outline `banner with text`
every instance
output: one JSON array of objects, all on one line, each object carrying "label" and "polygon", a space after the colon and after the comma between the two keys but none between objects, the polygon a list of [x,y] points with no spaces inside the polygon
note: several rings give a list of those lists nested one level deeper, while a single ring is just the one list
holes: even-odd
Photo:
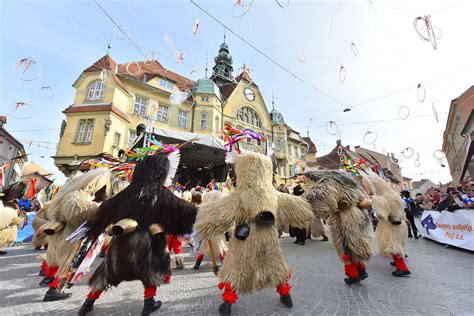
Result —
[{"label": "banner with text", "polygon": [[474,251],[474,234],[472,230],[472,226],[474,219],[474,211],[463,209],[450,212],[424,211],[421,219],[421,223],[423,227],[421,231],[424,237],[443,243]]}]

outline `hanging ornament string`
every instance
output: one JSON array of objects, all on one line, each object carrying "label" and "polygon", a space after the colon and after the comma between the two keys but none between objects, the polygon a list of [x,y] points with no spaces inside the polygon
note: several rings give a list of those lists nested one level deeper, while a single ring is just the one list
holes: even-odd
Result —
[{"label": "hanging ornament string", "polygon": [[200,29],[200,19],[198,18],[197,17],[194,23],[192,31],[192,35],[193,37],[197,34]]},{"label": "hanging ornament string", "polygon": [[423,84],[422,83],[418,83],[417,86],[417,97],[420,102],[424,102],[426,95],[426,90]]},{"label": "hanging ornament string", "polygon": [[389,155],[389,158],[391,162],[397,164],[397,163],[401,163],[403,161],[402,156],[399,155],[395,153],[391,153],[393,154]]},{"label": "hanging ornament string", "polygon": [[374,144],[377,139],[377,133],[373,131],[367,131],[364,136],[363,138],[363,142],[368,145],[370,145]]},{"label": "hanging ornament string", "polygon": [[331,121],[327,121],[325,127],[327,133],[333,136],[337,135],[339,132],[338,127],[336,123],[337,122]]},{"label": "hanging ornament string", "polygon": [[182,63],[184,60],[184,54],[178,51],[175,46],[170,37],[165,33],[164,36],[164,38],[171,50],[178,63]]},{"label": "hanging ornament string", "polygon": [[[132,76],[136,76],[141,72],[141,68],[139,63],[135,62],[129,62],[128,64],[127,62],[126,70],[128,74]],[[132,70],[136,69],[135,70],[135,71]]]},{"label": "hanging ornament string", "polygon": [[359,52],[355,43],[353,42],[350,43],[350,48],[355,57],[359,56]]},{"label": "hanging ornament string", "polygon": [[195,72],[196,74],[196,70],[194,69],[192,69],[189,74],[189,77],[192,77]]},{"label": "hanging ornament string", "polygon": [[341,145],[340,144],[337,148],[337,153],[340,158],[343,154],[343,150]]},{"label": "hanging ornament string", "polygon": [[438,113],[436,109],[435,105],[432,101],[432,107],[433,115],[437,123],[439,122]]},{"label": "hanging ornament string", "polygon": [[[299,149],[301,153],[301,157],[302,156],[306,155],[309,151],[310,147],[308,143],[304,142],[303,142],[298,145],[298,149]],[[303,150],[301,146],[305,147],[304,150]]]},{"label": "hanging ornament string", "polygon": [[13,107],[13,111],[17,111],[23,108],[25,106],[30,104],[24,102],[20,101],[21,102],[16,102],[12,105],[14,105]]},{"label": "hanging ornament string", "polygon": [[402,153],[403,157],[407,158],[411,158],[414,154],[414,150],[412,148],[408,147],[406,147],[406,148],[402,150],[401,155]]},{"label": "hanging ornament string", "polygon": [[305,61],[305,54],[303,50],[301,49],[297,49],[296,52],[296,56],[298,60],[302,63],[306,62]]},{"label": "hanging ornament string", "polygon": [[152,50],[153,51],[148,51],[145,56],[144,64],[147,65],[151,65],[156,59],[156,52]]},{"label": "hanging ornament string", "polygon": [[[422,16],[420,16],[415,18],[414,21],[414,27],[416,31],[422,40],[423,39],[425,41],[429,41],[432,45],[433,49],[437,50],[437,41],[441,36],[441,31],[438,27],[433,27],[430,16],[429,15]],[[435,28],[438,30],[439,36],[436,35],[434,30]],[[426,27],[426,36],[423,34]]]},{"label": "hanging ornament string", "polygon": [[402,120],[406,120],[410,114],[410,111],[408,107],[404,105],[399,108],[399,118]]},{"label": "hanging ornament string", "polygon": [[276,0],[277,5],[281,8],[284,9],[288,8],[290,4],[290,1],[288,0]]},{"label": "hanging ornament string", "polygon": [[40,88],[38,94],[43,98],[48,98],[46,99],[53,98],[55,94],[55,93],[54,89],[52,87],[46,86],[44,86]]},{"label": "hanging ornament string", "polygon": [[420,167],[420,161],[418,158],[414,160],[414,166],[416,167]]},{"label": "hanging ornament string", "polygon": [[341,64],[339,71],[339,78],[341,83],[343,83],[345,81],[346,77],[346,68],[342,65]]},{"label": "hanging ornament string", "polygon": [[99,78],[103,85],[104,84],[105,86],[106,82],[107,74],[107,70],[105,69],[103,69],[100,74],[99,77]]},{"label": "hanging ornament string", "polygon": [[19,60],[13,67],[13,72],[16,78],[23,81],[32,81],[39,78],[42,73],[41,68],[37,60],[32,57],[27,57]]},{"label": "hanging ornament string", "polygon": [[435,159],[440,160],[444,159],[446,157],[444,152],[440,150],[436,150],[435,152],[434,150],[433,156]]},{"label": "hanging ornament string", "polygon": [[251,9],[254,2],[254,0],[250,0],[247,4],[243,3],[246,1],[245,0],[236,0],[236,1],[233,7],[230,12],[230,15],[235,18],[239,18],[247,14],[250,10]]}]

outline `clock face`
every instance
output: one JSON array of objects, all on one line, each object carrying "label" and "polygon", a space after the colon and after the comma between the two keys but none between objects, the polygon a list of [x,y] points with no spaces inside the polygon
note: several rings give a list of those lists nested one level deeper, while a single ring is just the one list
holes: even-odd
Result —
[{"label": "clock face", "polygon": [[250,88],[246,88],[244,91],[244,94],[247,100],[252,101],[256,100],[255,99],[255,94]]}]

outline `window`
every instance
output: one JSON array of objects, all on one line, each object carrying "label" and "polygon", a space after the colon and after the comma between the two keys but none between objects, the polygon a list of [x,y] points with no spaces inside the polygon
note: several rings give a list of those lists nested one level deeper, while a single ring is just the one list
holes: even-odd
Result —
[{"label": "window", "polygon": [[167,122],[168,120],[168,116],[169,108],[165,106],[159,105],[158,108],[157,116],[157,120],[163,122]]},{"label": "window", "polygon": [[178,126],[181,127],[187,127],[188,113],[187,111],[179,110],[178,121]]},{"label": "window", "polygon": [[249,107],[244,107],[240,108],[237,114],[237,119],[246,123],[257,127],[261,127],[261,123],[260,119],[258,115],[254,110]]},{"label": "window", "polygon": [[209,97],[207,96],[201,96],[201,101],[204,102],[209,102]]},{"label": "window", "polygon": [[79,119],[79,124],[76,136],[76,138],[75,142],[78,143],[89,143],[91,142],[94,128],[94,119],[81,119],[80,121]]},{"label": "window", "polygon": [[99,101],[102,97],[103,91],[105,86],[104,85],[102,82],[103,81],[94,81],[89,87],[86,100],[89,101]]},{"label": "window", "polygon": [[295,157],[299,157],[298,150],[297,146],[294,146],[294,155]]},{"label": "window", "polygon": [[207,128],[207,117],[208,117],[206,112],[202,112],[201,115],[201,128],[202,130],[206,130]]},{"label": "window", "polygon": [[120,133],[115,132],[114,136],[113,145],[114,148],[118,148],[120,147],[120,143],[121,135]]},{"label": "window", "polygon": [[138,96],[135,96],[134,113],[139,115],[140,116],[145,116],[148,103],[148,99],[145,99]]},{"label": "window", "polygon": [[160,79],[159,84],[162,87],[169,90],[173,90],[173,84],[170,82],[164,79]]},{"label": "window", "polygon": [[133,143],[136,138],[136,136],[137,136],[135,131],[129,130],[128,146],[131,147]]},{"label": "window", "polygon": [[292,146],[290,145],[287,146],[288,150],[288,155],[290,156],[294,155],[292,153]]},{"label": "window", "polygon": [[276,151],[277,150],[279,151],[282,150],[282,142],[280,138],[277,138],[275,142]]}]

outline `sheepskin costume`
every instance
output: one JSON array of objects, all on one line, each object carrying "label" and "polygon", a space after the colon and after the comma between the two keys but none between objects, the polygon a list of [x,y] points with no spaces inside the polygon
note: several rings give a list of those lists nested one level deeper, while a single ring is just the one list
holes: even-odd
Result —
[{"label": "sheepskin costume", "polygon": [[[228,247],[226,242],[225,235],[217,236],[211,240],[205,240],[201,241],[201,246],[198,252],[194,269],[198,270],[205,256],[212,256],[211,252],[214,252],[214,255],[219,255],[220,262],[223,262],[226,252]],[[219,200],[223,195],[222,191],[214,190],[212,191],[204,192],[202,196],[202,205],[209,203]],[[217,275],[218,270],[217,266],[212,268]],[[210,250],[212,246],[212,251]]]},{"label": "sheepskin costume", "polygon": [[391,188],[387,182],[375,173],[368,171],[368,175],[364,175],[362,181],[367,183],[370,190],[368,193],[372,193],[372,203],[379,221],[377,226],[376,233],[379,251],[381,255],[389,258],[393,258],[396,269],[392,274],[399,277],[411,274],[404,260],[404,247],[407,239],[408,231],[408,226],[406,222],[403,201],[395,191]]},{"label": "sheepskin costume", "polygon": [[0,249],[4,248],[4,247],[9,245],[16,240],[17,234],[17,225],[21,223],[22,219],[18,216],[18,212],[13,208],[3,205],[3,202],[0,201]]},{"label": "sheepskin costume", "polygon": [[339,256],[344,263],[345,270],[347,277],[344,281],[348,284],[358,282],[368,276],[363,262],[369,260],[373,255],[373,249],[372,245],[373,235],[373,231],[370,217],[368,212],[359,206],[362,201],[366,200],[366,194],[359,184],[347,173],[336,171],[311,171],[304,174],[308,181],[307,190],[303,195],[311,204],[315,212],[318,217],[323,217],[329,216],[327,222],[330,228],[332,237],[331,239]]},{"label": "sheepskin costume", "polygon": [[288,307],[292,307],[289,282],[290,271],[285,262],[279,245],[277,225],[283,225],[303,228],[308,226],[314,218],[310,205],[300,197],[278,192],[272,185],[272,163],[269,157],[256,153],[247,153],[236,157],[235,165],[236,187],[230,194],[218,200],[201,206],[197,218],[195,228],[201,239],[208,240],[220,237],[234,226],[229,243],[229,248],[222,269],[219,273],[219,288],[225,290],[222,296],[224,301],[219,308],[219,312],[225,315],[230,314],[232,304],[236,303],[238,294],[247,294],[270,287],[276,287],[282,302]]},{"label": "sheepskin costume", "polygon": [[[89,281],[90,291],[78,314],[84,315],[92,311],[94,303],[100,296],[102,292],[106,290],[111,286],[117,286],[123,281],[140,280],[145,288],[145,300],[143,314],[146,315],[160,308],[162,302],[154,300],[157,286],[162,284],[166,275],[170,275],[170,257],[166,247],[166,234],[179,235],[190,233],[196,216],[197,210],[195,206],[177,197],[164,186],[165,180],[169,177],[170,161],[166,155],[160,154],[145,157],[142,161],[137,164],[130,185],[121,192],[104,202],[100,207],[97,213],[86,225],[89,229],[87,237],[99,236],[106,228],[111,227],[113,233],[116,227],[124,227],[123,233],[115,233],[110,242],[105,258],[93,274]],[[128,228],[119,222],[134,223]]]},{"label": "sheepskin costume", "polygon": [[41,227],[49,222],[48,208],[51,202],[45,202],[40,210],[36,214],[33,220],[32,225],[34,232],[32,243],[33,247],[37,250],[42,248],[47,249],[48,242],[46,238],[47,236],[41,228]]},{"label": "sheepskin costume", "polygon": [[68,298],[70,294],[63,293],[58,290],[62,281],[62,276],[65,271],[59,271],[61,266],[64,269],[69,257],[75,247],[71,242],[65,240],[67,236],[73,232],[84,222],[90,219],[98,209],[100,202],[94,202],[95,194],[105,189],[108,196],[112,195],[112,187],[111,180],[112,170],[105,168],[98,168],[68,180],[49,205],[48,212],[50,219],[48,223],[42,226],[42,231],[48,234],[48,248],[46,253],[47,265],[48,267],[44,278],[40,283],[41,286],[49,286],[49,289],[44,298],[44,301],[52,301]]}]

